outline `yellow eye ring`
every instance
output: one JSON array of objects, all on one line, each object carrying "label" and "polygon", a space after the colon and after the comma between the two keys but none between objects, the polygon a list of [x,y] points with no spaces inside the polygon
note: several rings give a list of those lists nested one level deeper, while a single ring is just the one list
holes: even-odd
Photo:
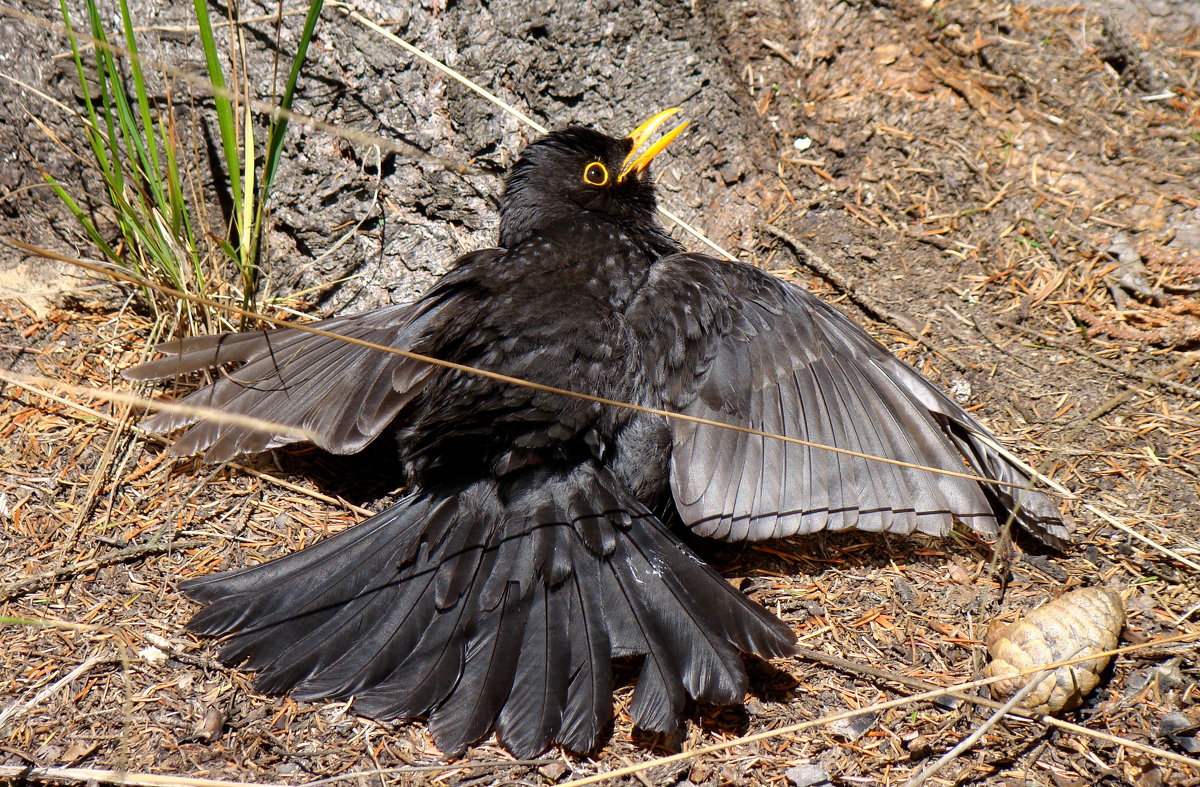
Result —
[{"label": "yellow eye ring", "polygon": [[610,177],[607,167],[602,163],[597,161],[593,161],[586,166],[583,173],[583,179],[586,184],[599,187],[607,185]]}]

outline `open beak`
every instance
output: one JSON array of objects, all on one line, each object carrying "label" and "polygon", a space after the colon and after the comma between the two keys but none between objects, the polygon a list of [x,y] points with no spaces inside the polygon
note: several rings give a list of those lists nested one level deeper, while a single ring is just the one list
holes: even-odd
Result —
[{"label": "open beak", "polygon": [[679,112],[680,108],[676,107],[658,113],[637,127],[628,137],[632,143],[630,152],[624,161],[616,181],[621,182],[631,174],[640,174],[650,163],[661,152],[683,131],[690,121],[684,121],[644,150],[638,151],[651,137],[656,130],[669,118]]}]

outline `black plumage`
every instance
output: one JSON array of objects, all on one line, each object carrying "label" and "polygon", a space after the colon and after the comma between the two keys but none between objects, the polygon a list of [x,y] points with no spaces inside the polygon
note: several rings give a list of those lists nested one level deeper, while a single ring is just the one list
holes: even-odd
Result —
[{"label": "black plumage", "polygon": [[[1013,509],[1019,526],[1057,545],[1069,536],[1054,504],[1041,494],[862,459],[693,422],[678,421],[496,381],[292,329],[189,338],[161,345],[163,357],[128,371],[131,379],[152,379],[235,362],[238,368],[184,400],[308,429],[319,446],[334,453],[355,453],[387,429],[396,434],[408,496],[385,512],[306,549],[265,564],[188,581],[183,590],[205,606],[188,625],[195,632],[228,636],[221,658],[256,669],[260,688],[309,698],[354,696],[358,711],[384,719],[426,715],[439,747],[454,755],[492,730],[518,756],[533,756],[556,742],[578,752],[592,749],[611,714],[612,657],[643,656],[631,710],[635,723],[652,731],[675,728],[686,700],[738,703],[747,687],[740,651],[771,657],[789,654],[794,636],[785,625],[729,585],[685,547],[655,510],[701,534],[727,540],[762,539],[835,528],[944,534],[955,517],[988,536]],[[556,131],[530,144],[511,170],[501,202],[499,246],[465,255],[417,302],[316,323],[324,330],[586,394],[684,413],[918,464],[1023,484],[1027,475],[989,446],[980,423],[842,315],[808,293],[750,266],[683,252],[656,222],[654,187],[645,166],[665,143],[639,153],[655,122],[620,140],[578,126]],[[173,449],[217,461],[282,445],[295,439],[163,412],[146,423],[159,432],[190,425]]]}]

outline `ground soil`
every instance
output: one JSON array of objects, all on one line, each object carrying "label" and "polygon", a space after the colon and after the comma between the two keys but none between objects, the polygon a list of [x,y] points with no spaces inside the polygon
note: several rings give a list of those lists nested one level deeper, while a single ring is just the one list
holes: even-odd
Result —
[{"label": "ground soil", "polygon": [[[661,169],[665,205],[737,255],[822,293],[967,405],[1020,455],[1076,494],[1062,504],[1077,524],[1076,547],[1062,555],[1023,544],[996,569],[991,546],[963,534],[944,540],[842,534],[705,552],[726,575],[792,624],[806,647],[894,674],[947,685],[979,675],[986,626],[1076,587],[1101,584],[1122,592],[1128,609],[1126,645],[1200,630],[1197,455],[1200,451],[1200,304],[1200,16],[1190,2],[1029,7],[981,0],[942,4],[820,0],[639,4],[600,0],[575,4],[466,1],[363,10],[549,126],[579,120],[618,133],[661,107],[679,104],[695,125]],[[489,740],[447,765],[422,724],[366,721],[344,705],[256,695],[251,676],[216,663],[214,646],[180,630],[196,607],[176,592],[179,579],[282,555],[362,518],[394,495],[383,445],[354,460],[295,450],[216,470],[165,457],[160,444],[133,433],[128,407],[7,385],[0,405],[0,615],[55,622],[4,626],[0,651],[0,768],[67,766],[266,783],[338,778],[365,783],[552,784],[915,693],[896,680],[807,657],[753,665],[753,693],[743,708],[693,708],[678,739],[647,738],[629,726],[630,681],[618,691],[612,735],[590,758],[553,752],[535,763],[515,763]],[[315,314],[401,301],[428,284],[457,253],[491,243],[502,171],[533,131],[332,8],[322,21],[295,107],[307,116],[380,138],[377,146],[327,131],[296,130],[279,176],[263,293]],[[1200,784],[1200,771],[1169,756],[1199,756],[1200,672],[1195,642],[1122,654],[1071,722],[1158,750],[1149,752],[1035,722],[1000,724],[935,778],[954,784]],[[913,704],[745,744],[617,780],[628,784],[902,784],[980,725],[989,709],[949,701]],[[78,129],[31,87],[76,108],[81,101],[61,34],[0,9],[0,71],[26,83],[0,87],[0,235],[93,257],[41,179],[39,166],[63,179],[103,221],[94,180],[31,119],[34,115],[80,150]],[[130,292],[0,246],[0,359],[4,368],[98,388],[125,389],[116,372],[144,355],[150,321]],[[133,5],[157,56],[188,72],[200,68],[189,3]],[[249,71],[266,99],[276,41],[289,53],[302,16],[248,24]],[[26,13],[54,22],[41,5],[25,3]],[[245,6],[244,19],[275,10]]]}]

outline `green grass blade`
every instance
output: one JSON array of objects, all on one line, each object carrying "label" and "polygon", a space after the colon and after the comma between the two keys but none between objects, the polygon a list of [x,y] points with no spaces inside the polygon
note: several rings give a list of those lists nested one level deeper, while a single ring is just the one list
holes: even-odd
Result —
[{"label": "green grass blade", "polygon": [[162,206],[168,203],[162,187],[162,173],[159,153],[145,84],[133,25],[129,11],[127,0],[120,0],[120,9],[126,45],[130,55],[130,67],[134,85],[134,92],[140,113],[141,124],[140,129],[141,133],[136,135],[142,170],[145,178],[154,194],[155,201]]},{"label": "green grass blade", "polygon": [[83,96],[89,122],[86,126],[86,132],[95,157],[99,166],[103,170],[108,170],[109,164],[105,142],[99,130],[100,126],[98,116],[90,92],[77,40],[74,34],[65,0],[59,0],[60,9],[67,32],[71,48],[77,76]]},{"label": "green grass blade", "polygon": [[[312,38],[323,7],[323,0],[312,0],[301,35],[298,49],[292,60],[289,76],[279,103],[284,110],[291,111],[298,76],[305,61],[308,47]],[[288,125],[287,117],[277,115],[272,119],[261,186],[260,208],[264,206],[274,178],[281,154],[282,146]]]},{"label": "green grass blade", "polygon": [[123,264],[122,260],[105,240],[93,223],[67,191],[48,173],[42,172],[43,177],[84,230],[91,242],[111,261],[119,265]]},{"label": "green grass blade", "polygon": [[[115,183],[118,192],[124,192],[124,179],[120,162],[122,157],[112,97],[110,93],[110,75],[116,71],[110,51],[106,46],[96,45],[97,68],[96,74],[103,110],[102,118],[107,135],[107,155],[104,160],[108,165],[101,168],[107,182]],[[101,23],[98,9],[94,0],[88,0],[86,5],[93,38],[101,44],[108,44],[108,39]]]},{"label": "green grass blade", "polygon": [[242,187],[234,109],[221,67],[206,0],[193,0],[200,30],[201,44],[204,51],[209,78],[214,90],[214,97],[224,157],[230,183],[230,187],[234,205],[238,207],[242,202]]}]

